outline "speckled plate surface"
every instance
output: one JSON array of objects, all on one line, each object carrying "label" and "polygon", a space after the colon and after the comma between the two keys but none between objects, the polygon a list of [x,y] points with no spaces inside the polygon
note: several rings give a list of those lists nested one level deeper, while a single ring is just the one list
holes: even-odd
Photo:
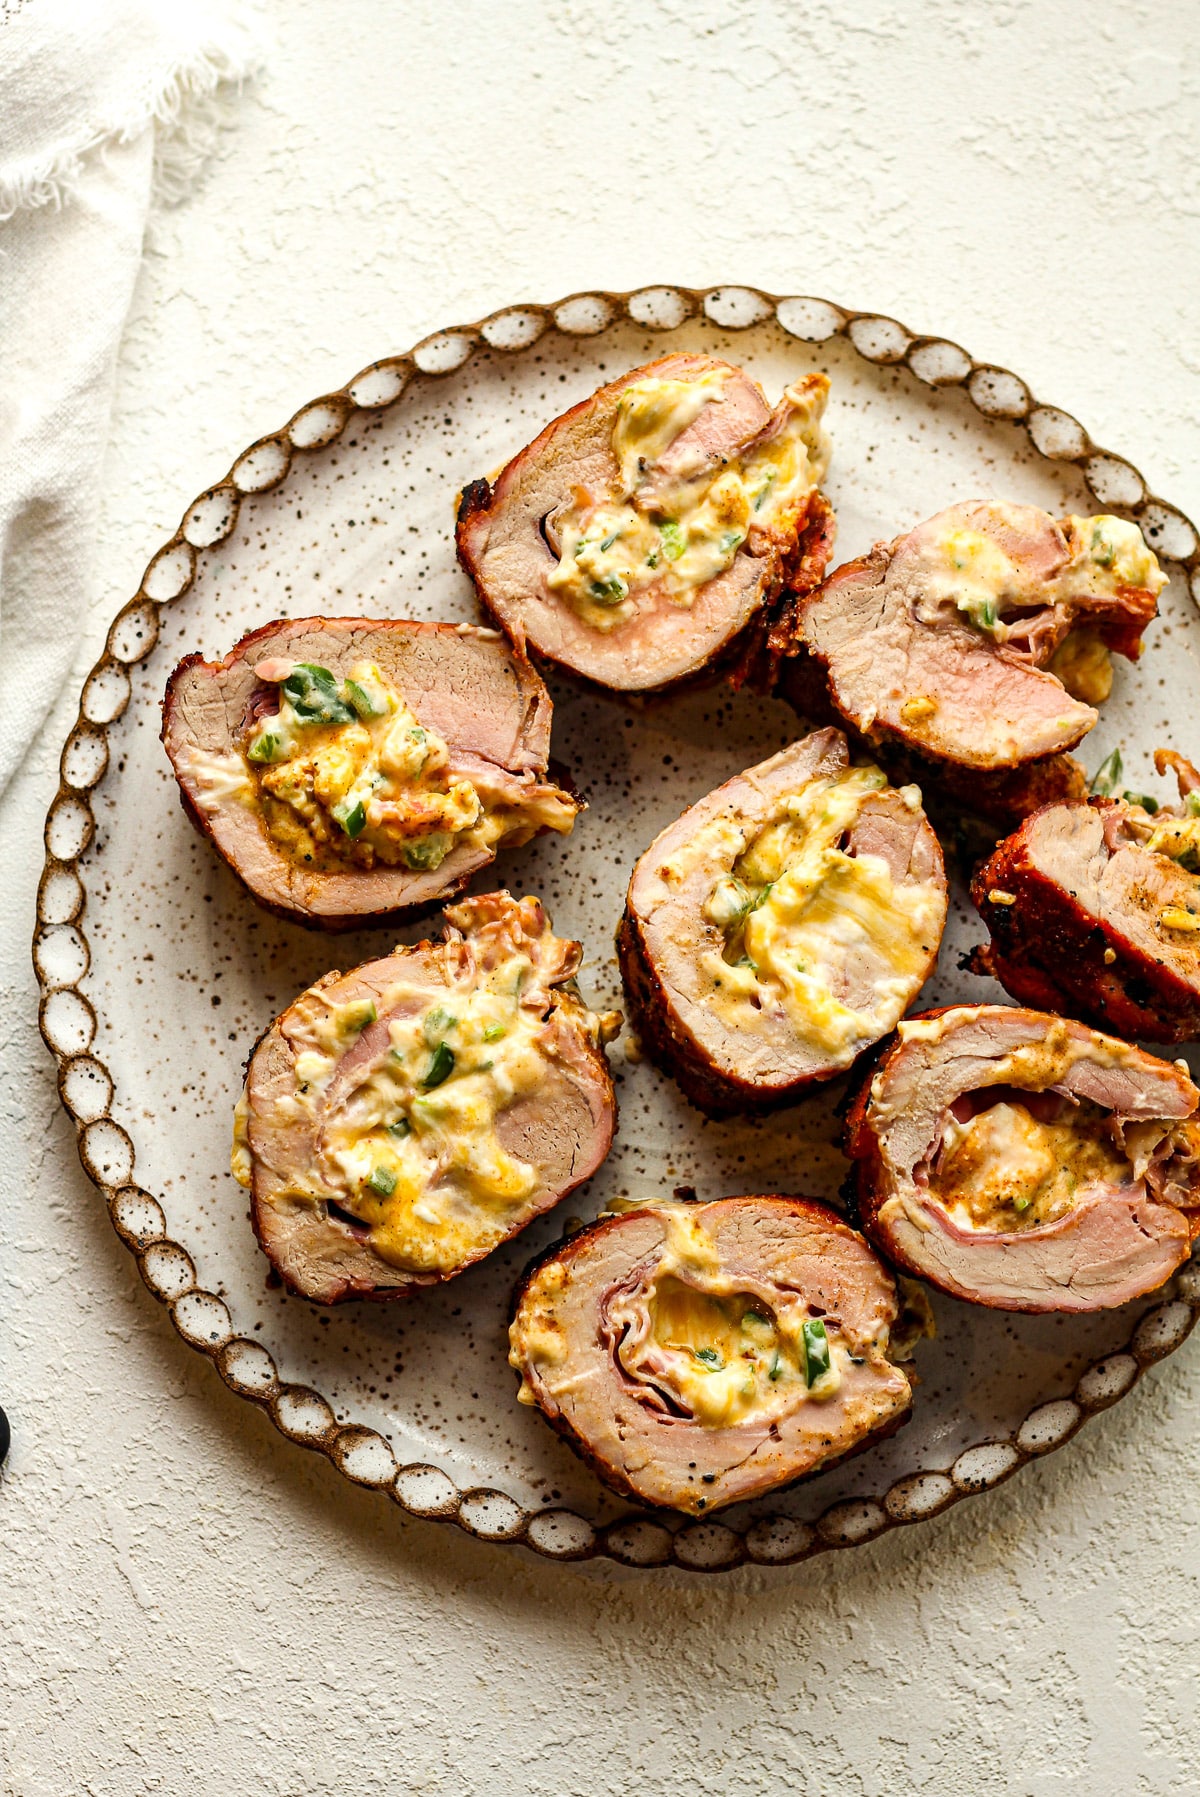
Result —
[{"label": "speckled plate surface", "polygon": [[[44,1037],[59,1062],[61,1099],[78,1127],[81,1160],[176,1329],[294,1442],[324,1452],[350,1480],[388,1492],[401,1507],[551,1556],[718,1569],[745,1560],[779,1565],[931,1516],[1065,1442],[1088,1416],[1131,1391],[1144,1367],[1180,1345],[1200,1312],[1200,1266],[1193,1262],[1154,1298],[1094,1318],[1012,1317],[933,1296],[938,1339],[920,1344],[914,1418],[901,1433],[827,1476],[699,1523],[639,1515],[606,1494],[535,1413],[517,1405],[504,1339],[507,1302],[517,1270],[564,1227],[553,1214],[463,1277],[405,1303],[320,1309],[271,1287],[228,1164],[231,1115],[248,1049],[273,1016],[330,966],[349,967],[389,946],[396,932],[322,938],[263,915],[186,822],[157,733],[165,677],[185,652],[220,656],[246,631],[275,617],[320,614],[473,619],[474,601],[452,551],[454,496],[603,380],[672,348],[700,349],[742,362],[774,396],[810,367],[828,371],[839,562],[956,500],[991,492],[1058,511],[1108,508],[1136,518],[1173,575],[1141,664],[1119,664],[1113,698],[1081,753],[1092,768],[1120,741],[1131,785],[1154,788],[1149,752],[1162,741],[1199,760],[1200,546],[1194,526],[1068,415],[1035,401],[1020,378],[892,321],[810,298],[776,299],[748,289],[656,289],[514,308],[381,361],[243,453],[225,479],[197,499],[114,624],[62,756],[62,785],[49,814],[35,947]],[[713,690],[640,711],[555,683],[554,753],[573,768],[591,804],[570,840],[551,837],[499,859],[491,882],[543,896],[560,931],[584,941],[583,989],[597,1009],[621,1003],[612,939],[630,866],[657,831],[696,798],[802,732],[787,707]],[[768,1121],[709,1123],[623,1041],[611,1051],[622,1115],[610,1160],[564,1211],[592,1216],[616,1193],[795,1191],[834,1200],[846,1168],[837,1148],[839,1083]],[[982,933],[957,888],[938,970],[919,1005],[1004,997],[992,984],[955,971],[960,953]]]}]

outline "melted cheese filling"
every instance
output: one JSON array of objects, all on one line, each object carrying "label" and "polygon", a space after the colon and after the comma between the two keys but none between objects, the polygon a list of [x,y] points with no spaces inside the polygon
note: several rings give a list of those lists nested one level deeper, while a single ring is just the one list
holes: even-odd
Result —
[{"label": "melted cheese filling", "polygon": [[1108,1113],[1085,1100],[1070,1114],[1050,1123],[1038,1121],[1023,1103],[1002,1101],[976,1114],[963,1125],[948,1119],[936,1168],[929,1185],[959,1226],[971,1230],[1011,1232],[1050,1223],[1072,1210],[1083,1192],[1098,1185],[1120,1186],[1132,1180],[1132,1166],[1113,1141]]},{"label": "melted cheese filling", "polygon": [[[813,1316],[800,1296],[781,1289],[769,1301],[722,1273],[717,1246],[689,1204],[663,1202],[652,1206],[665,1221],[663,1249],[653,1272],[623,1308],[630,1326],[617,1348],[617,1359],[631,1379],[654,1386],[705,1428],[774,1420],[807,1400],[829,1400],[840,1391],[851,1355],[835,1323]],[[626,1320],[619,1306],[610,1311],[614,1323]],[[886,1331],[872,1351],[881,1352],[886,1343]]]},{"label": "melted cheese filling", "polygon": [[648,379],[625,388],[618,401],[611,441],[619,472],[618,491],[598,495],[580,486],[552,518],[560,549],[558,564],[546,578],[550,592],[568,600],[591,627],[611,632],[635,614],[635,595],[653,587],[677,606],[690,609],[700,588],[726,570],[752,532],[787,527],[826,473],[829,443],[819,426],[826,393],[805,384],[785,389],[786,414],[779,428],[728,459],[695,458],[702,466],[686,467],[642,492],[658,461],[709,404],[722,404],[728,375],[719,370],[694,381]]},{"label": "melted cheese filling", "polygon": [[[1200,815],[1190,814],[1183,817],[1160,817],[1154,826],[1145,845],[1148,849],[1173,861],[1184,871],[1194,876],[1200,874]],[[1198,795],[1189,795],[1189,814],[1191,809],[1191,799]]]},{"label": "melted cheese filling", "polygon": [[[492,970],[447,986],[444,997],[431,1005],[426,990],[398,984],[376,1002],[326,1003],[293,1038],[299,1092],[293,1102],[320,1125],[315,1188],[296,1195],[334,1200],[368,1227],[370,1247],[391,1264],[414,1272],[446,1272],[505,1238],[514,1212],[539,1188],[542,1171],[507,1151],[497,1133],[498,1119],[511,1104],[543,1085],[553,1053],[540,1010],[522,1006],[522,995],[534,970],[530,957],[516,952]],[[377,1021],[377,1012],[387,1018],[387,1040],[355,1071],[348,1089],[328,1105],[326,1095],[357,1035]]]},{"label": "melted cheese filling", "polygon": [[1047,668],[1062,684],[1071,697],[1096,707],[1107,700],[1112,690],[1114,674],[1110,651],[1096,632],[1083,627],[1069,633],[1054,651]]},{"label": "melted cheese filling", "polygon": [[356,662],[342,683],[315,664],[265,663],[256,672],[280,685],[279,711],[260,720],[238,758],[247,788],[237,795],[260,808],[267,833],[292,859],[310,865],[401,866],[417,871],[435,871],[458,843],[487,849],[502,838],[512,845],[528,840],[540,827],[569,833],[579,808],[555,786],[534,782],[525,793],[488,795],[470,780],[452,774],[447,742],[417,719],[400,692],[372,662]]},{"label": "melted cheese filling", "polygon": [[[1014,630],[1004,622],[1004,612],[1031,606],[1071,605],[1072,601],[1098,595],[1119,595],[1123,590],[1144,589],[1157,596],[1167,580],[1137,526],[1112,515],[1071,516],[1073,558],[1055,579],[1031,586],[1029,573],[1009,557],[991,534],[962,527],[948,527],[926,549],[922,598],[916,612],[923,621],[933,622],[943,605],[952,604],[976,627],[1000,643],[1006,642]],[[1069,653],[1065,668],[1096,692],[1111,678],[1105,647],[1096,638]]]},{"label": "melted cheese filling", "polygon": [[[944,919],[945,897],[933,881],[896,888],[887,861],[871,854],[850,854],[839,844],[858,819],[865,799],[888,784],[878,768],[848,768],[831,779],[813,781],[783,802],[780,816],[748,842],[745,831],[723,819],[703,833],[702,851],[733,852],[731,872],[716,879],[702,913],[724,932],[724,949],[703,954],[700,968],[710,984],[703,1000],[730,1028],[762,1031],[764,1016],[782,1006],[799,1041],[840,1065],[849,1065],[861,1048],[893,1028],[923,980]],[[872,992],[866,1005],[850,1006],[840,994],[862,987],[866,977]],[[917,789],[903,789],[906,802],[920,804]]]},{"label": "melted cheese filling", "polygon": [[841,1382],[841,1369],[831,1354],[829,1370],[809,1384],[806,1377],[803,1345],[771,1309],[749,1293],[715,1296],[660,1273],[649,1296],[650,1339],[656,1352],[654,1369],[622,1360],[628,1370],[666,1388],[693,1417],[705,1426],[729,1426],[747,1418],[788,1408],[799,1398],[833,1396]]}]

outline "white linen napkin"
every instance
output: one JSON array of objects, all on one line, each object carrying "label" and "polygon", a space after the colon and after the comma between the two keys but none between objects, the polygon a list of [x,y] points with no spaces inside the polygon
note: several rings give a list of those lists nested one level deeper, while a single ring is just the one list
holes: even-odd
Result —
[{"label": "white linen napkin", "polygon": [[255,14],[216,0],[3,0],[0,16],[0,648],[10,701],[0,709],[0,791],[4,788],[69,674],[91,598],[92,553],[117,354],[142,254],[144,230],[153,202],[178,202],[210,152],[240,87],[260,62]]}]

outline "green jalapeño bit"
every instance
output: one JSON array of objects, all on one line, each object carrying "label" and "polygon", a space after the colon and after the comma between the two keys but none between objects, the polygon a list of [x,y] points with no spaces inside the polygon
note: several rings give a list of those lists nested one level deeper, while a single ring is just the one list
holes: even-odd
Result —
[{"label": "green jalape\u00f1o bit", "polygon": [[810,1387],[821,1377],[830,1371],[831,1364],[829,1343],[824,1322],[818,1319],[804,1323],[802,1332],[805,1357],[805,1372],[806,1382]]},{"label": "green jalape\u00f1o bit", "polygon": [[361,835],[365,827],[365,808],[361,800],[349,807],[343,800],[332,808],[332,815],[349,838],[354,839]]},{"label": "green jalape\u00f1o bit", "polygon": [[446,1042],[442,1040],[435,1049],[428,1069],[422,1083],[426,1089],[431,1089],[443,1083],[454,1069],[456,1058],[453,1051]]},{"label": "green jalape\u00f1o bit", "polygon": [[381,708],[366,687],[349,678],[343,683],[347,700],[360,719],[367,720],[383,715],[386,708]]},{"label": "green jalape\u00f1o bit", "polygon": [[262,730],[251,742],[247,750],[248,757],[252,762],[270,764],[282,758],[282,740],[280,736],[267,730]]},{"label": "green jalape\u00f1o bit", "polygon": [[335,679],[330,670],[315,664],[297,664],[282,684],[282,690],[300,721],[313,724],[344,724],[355,721],[355,711],[339,696]]}]

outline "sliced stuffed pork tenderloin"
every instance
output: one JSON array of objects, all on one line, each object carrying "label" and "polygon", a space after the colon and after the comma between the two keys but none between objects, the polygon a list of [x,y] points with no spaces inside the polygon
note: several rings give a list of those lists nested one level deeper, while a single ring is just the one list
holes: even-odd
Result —
[{"label": "sliced stuffed pork tenderloin", "polygon": [[[1200,773],[1179,755],[1161,749],[1154,758],[1160,774],[1173,766],[1180,786],[1180,805],[1160,807],[1150,795],[1118,794],[1041,808],[976,870],[970,894],[992,938],[970,958],[975,971],[996,977],[1019,1002],[1068,1012],[1102,1027],[1163,1043],[1179,1043],[1200,1037]],[[1111,785],[1120,779],[1119,763],[1112,771]]]},{"label": "sliced stuffed pork tenderloin", "polygon": [[534,656],[604,689],[631,694],[654,694],[717,671],[768,683],[767,668],[792,640],[789,621],[796,596],[821,581],[833,543],[833,515],[818,491],[830,450],[821,423],[829,381],[817,373],[798,379],[772,411],[757,381],[730,364],[701,355],[676,354],[629,372],[553,422],[495,478],[470,484],[462,494],[457,527],[458,554],[487,614]]},{"label": "sliced stuffed pork tenderloin", "polygon": [[494,631],[443,623],[310,618],[273,623],[248,635],[220,663],[189,656],[170,678],[163,707],[163,738],[188,815],[260,903],[283,917],[331,931],[395,918],[456,892],[503,847],[521,844],[543,830],[569,831],[581,806],[547,778],[552,705],[544,684],[523,656]]},{"label": "sliced stuffed pork tenderloin", "polygon": [[1111,651],[1135,660],[1165,579],[1135,524],[1107,515],[1056,519],[1036,508],[984,499],[952,507],[843,567],[796,607],[800,649],[780,670],[779,691],[807,716],[812,714],[813,689],[824,687],[836,717],[866,738],[891,774],[939,783],[952,802],[1010,827],[1039,803],[1084,796],[1083,772],[1067,753],[1093,727],[1113,681]]},{"label": "sliced stuffed pork tenderloin", "polygon": [[1007,1311],[1082,1312],[1115,1307],[1159,1287],[1187,1257],[1200,1224],[1200,1096],[1182,1063],[1171,1064],[1073,1020],[1025,1009],[989,1005],[953,1008],[904,1021],[849,1109],[846,1146],[855,1164],[859,1216],[867,1236],[888,1259],[956,1297]]},{"label": "sliced stuffed pork tenderloin", "polygon": [[708,1203],[629,1203],[551,1250],[530,1269],[517,1291],[510,1331],[510,1362],[521,1376],[520,1399],[535,1406],[611,1488],[637,1502],[702,1514],[804,1478],[891,1432],[907,1419],[911,1402],[910,1380],[889,1358],[890,1332],[898,1313],[895,1285],[861,1237],[825,1206],[803,1198],[754,1195]]},{"label": "sliced stuffed pork tenderloin", "polygon": [[538,900],[499,892],[470,898],[447,910],[444,939],[401,949],[345,974],[331,973],[300,997],[268,1030],[251,1057],[235,1127],[234,1173],[250,1189],[252,1223],[264,1252],[290,1289],[323,1304],[363,1297],[387,1300],[450,1278],[494,1249],[589,1178],[609,1152],[616,1106],[603,1046],[621,1020],[590,1013],[573,986],[581,945],[555,936]]},{"label": "sliced stuffed pork tenderloin", "polygon": [[618,937],[619,958],[633,1022],[649,1053],[699,1108],[715,1116],[770,1109],[793,1101],[810,1085],[841,1073],[895,1026],[933,968],[945,922],[947,901],[942,855],[915,788],[893,789],[874,765],[852,765],[844,735],[824,729],[716,789],[660,834],[634,867]]}]

